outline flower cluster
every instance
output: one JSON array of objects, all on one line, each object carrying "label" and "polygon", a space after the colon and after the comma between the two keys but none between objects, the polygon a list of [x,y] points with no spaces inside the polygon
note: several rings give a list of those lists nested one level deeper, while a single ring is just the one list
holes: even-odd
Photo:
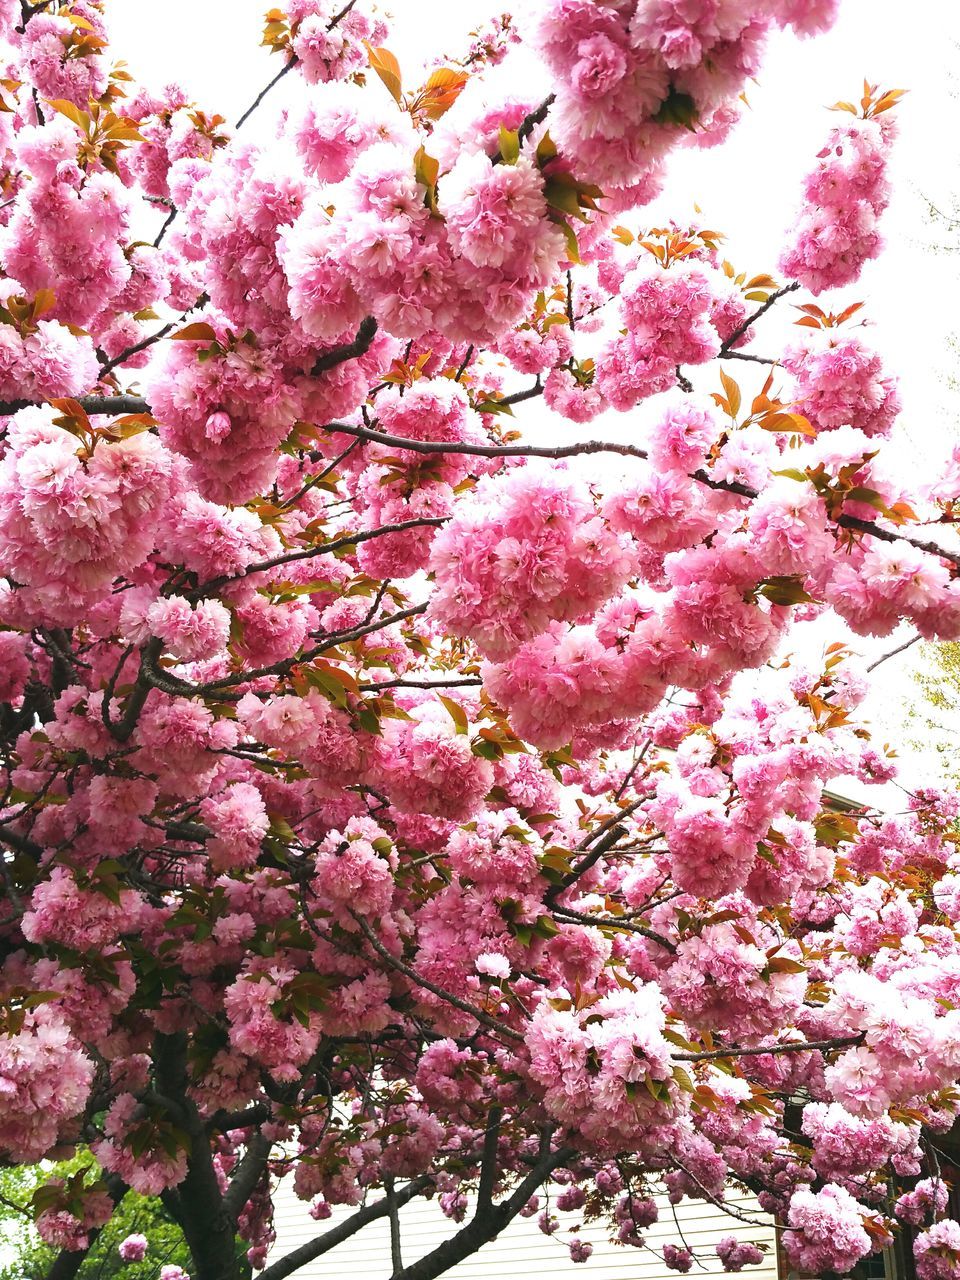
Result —
[{"label": "flower cluster", "polygon": [[891,196],[885,169],[896,126],[890,116],[880,118],[856,119],[834,129],[818,156],[819,164],[805,179],[803,209],[779,264],[783,273],[816,294],[857,281],[865,262],[877,256],[882,245],[877,223]]}]

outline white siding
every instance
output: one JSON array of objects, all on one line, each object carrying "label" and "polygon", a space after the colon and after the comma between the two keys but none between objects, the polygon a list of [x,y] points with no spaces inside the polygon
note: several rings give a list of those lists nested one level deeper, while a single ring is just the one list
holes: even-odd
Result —
[{"label": "white siding", "polygon": [[[594,1254],[586,1265],[571,1263],[566,1245],[570,1227],[580,1220],[577,1214],[561,1214],[562,1228],[551,1238],[540,1232],[534,1219],[516,1218],[497,1239],[446,1273],[455,1280],[527,1280],[531,1272],[553,1275],[577,1275],[586,1280],[677,1280],[677,1273],[668,1271],[655,1252],[612,1244],[602,1223],[589,1225],[579,1234],[594,1245]],[[771,1220],[758,1209],[752,1198],[731,1192],[730,1204],[764,1226],[751,1226],[707,1203],[686,1201],[676,1208],[677,1222],[690,1248],[703,1251],[704,1268],[695,1265],[689,1277],[723,1273],[712,1249],[724,1234],[769,1246],[762,1263],[741,1273],[756,1280],[777,1280],[775,1236]],[[391,1273],[388,1223],[385,1218],[372,1223],[326,1255],[315,1260],[296,1273],[297,1280],[387,1280]],[[416,1199],[400,1211],[403,1263],[415,1262],[459,1229],[442,1214],[435,1200]],[[272,1261],[318,1235],[351,1213],[349,1209],[337,1210],[327,1222],[315,1223],[308,1215],[306,1205],[295,1199],[287,1182],[277,1194],[276,1217],[277,1241],[271,1254]],[[657,1197],[661,1207],[661,1220],[643,1234],[653,1251],[666,1243],[683,1244],[666,1197]]]}]

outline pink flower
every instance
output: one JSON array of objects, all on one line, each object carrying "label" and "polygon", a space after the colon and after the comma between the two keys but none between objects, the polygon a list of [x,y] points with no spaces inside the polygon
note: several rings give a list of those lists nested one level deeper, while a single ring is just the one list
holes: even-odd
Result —
[{"label": "pink flower", "polygon": [[128,1236],[118,1245],[118,1254],[124,1262],[137,1262],[142,1261],[146,1254],[148,1247],[147,1237],[142,1234],[136,1233]]}]

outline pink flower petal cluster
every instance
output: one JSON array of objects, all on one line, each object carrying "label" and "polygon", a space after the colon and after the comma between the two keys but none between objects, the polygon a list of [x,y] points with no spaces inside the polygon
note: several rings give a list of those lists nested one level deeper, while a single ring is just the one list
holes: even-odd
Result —
[{"label": "pink flower petal cluster", "polygon": [[815,294],[847,285],[858,279],[866,261],[877,256],[882,245],[878,221],[889,200],[890,191],[886,173],[888,154],[896,127],[889,115],[872,119],[856,119],[834,129],[818,156],[819,164],[804,180],[804,205],[780,262],[780,269]]},{"label": "pink flower petal cluster", "polygon": [[880,356],[854,337],[839,338],[827,329],[821,341],[788,347],[780,361],[796,380],[796,408],[819,431],[849,426],[859,429],[868,437],[888,436],[902,406],[895,378],[885,375]]},{"label": "pink flower petal cluster", "polygon": [[502,479],[481,480],[468,500],[461,503],[456,516],[435,539],[430,563],[438,582],[430,614],[452,630],[468,636],[490,657],[503,657],[556,620],[573,620],[600,604],[625,582],[632,566],[625,546],[598,516],[586,489],[559,473],[541,473],[525,467]]}]

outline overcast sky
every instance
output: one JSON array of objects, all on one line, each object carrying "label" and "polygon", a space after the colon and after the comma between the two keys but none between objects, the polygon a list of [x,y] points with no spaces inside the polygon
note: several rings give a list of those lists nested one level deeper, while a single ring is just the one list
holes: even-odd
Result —
[{"label": "overcast sky", "polygon": [[[956,393],[947,382],[958,354],[949,341],[960,329],[956,303],[960,281],[959,225],[931,223],[927,201],[960,217],[960,168],[956,140],[960,103],[960,8],[946,0],[841,0],[841,17],[829,35],[803,41],[783,33],[772,39],[758,84],[748,86],[749,112],[729,142],[711,151],[688,150],[672,157],[667,191],[647,213],[627,221],[695,218],[694,205],[702,208],[701,224],[727,233],[726,254],[737,266],[753,273],[774,270],[779,248],[797,207],[800,183],[836,118],[824,108],[838,99],[858,99],[864,77],[884,87],[909,90],[897,109],[900,135],[893,162],[894,196],[883,223],[888,246],[882,259],[867,266],[860,284],[839,294],[836,307],[866,299],[872,340],[901,379],[904,408],[893,445],[899,460],[920,478],[934,471],[959,432]],[[154,88],[176,80],[204,107],[234,120],[281,65],[278,58],[259,47],[265,0],[166,0],[158,6],[139,0],[110,0],[114,49],[138,80]],[[388,46],[400,60],[406,84],[416,84],[421,70],[468,46],[468,31],[507,6],[480,0],[394,0]],[[912,653],[882,666],[869,706],[883,739],[901,737],[903,701],[912,695]],[[278,111],[297,89],[296,77],[288,77],[247,127],[252,137],[269,142]],[[798,645],[809,653],[844,633],[836,621],[806,630]],[[773,355],[790,331],[791,311],[785,309],[763,329]],[[936,765],[926,754],[904,751],[906,780],[921,780]],[[589,430],[624,437],[630,421],[606,419]],[[875,657],[907,636],[879,642],[853,641],[865,653]],[[526,404],[524,423],[543,430],[542,409]],[[749,390],[754,370],[740,365],[735,372]]]}]

